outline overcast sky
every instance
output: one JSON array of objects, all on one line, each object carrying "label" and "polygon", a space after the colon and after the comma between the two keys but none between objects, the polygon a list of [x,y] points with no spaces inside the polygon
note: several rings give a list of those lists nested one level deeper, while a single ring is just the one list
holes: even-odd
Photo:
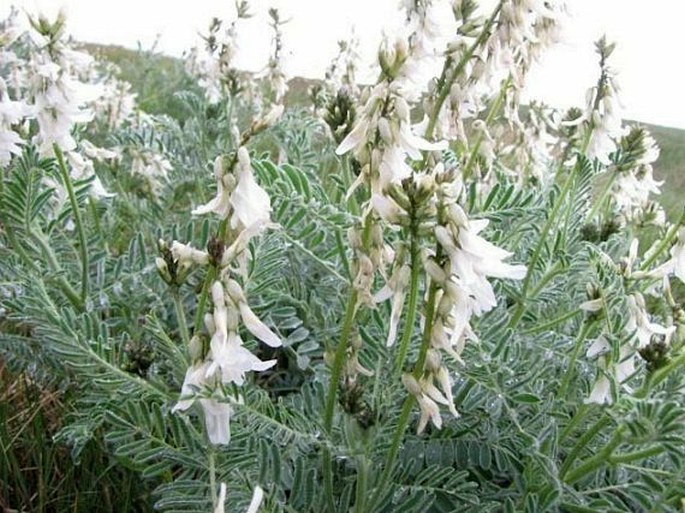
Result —
[{"label": "overcast sky", "polygon": [[[592,43],[604,33],[619,44],[613,59],[613,67],[618,70],[626,118],[685,129],[685,77],[680,50],[685,46],[685,2],[677,0],[568,0],[572,17],[566,29],[566,42],[548,53],[530,77],[528,95],[559,107],[583,104],[585,92],[597,79],[597,62]],[[277,7],[289,22],[284,26],[287,61],[286,70],[292,75],[320,77],[336,51],[338,40],[347,38],[353,27],[361,42],[361,51],[367,71],[373,62],[383,29],[398,15],[398,0],[250,0],[255,17],[247,22],[241,32],[238,66],[256,71],[265,65],[270,43],[266,12],[270,6]],[[78,40],[135,47],[138,42],[148,49],[159,35],[158,50],[177,56],[198,43],[198,32],[204,32],[212,16],[231,20],[235,13],[232,0],[203,0],[183,1],[161,0],[10,0],[13,4],[32,12],[41,11],[53,15],[62,5],[67,12],[69,30]],[[0,14],[3,18],[10,8],[3,1]],[[493,0],[484,0],[483,5],[493,4]]]}]

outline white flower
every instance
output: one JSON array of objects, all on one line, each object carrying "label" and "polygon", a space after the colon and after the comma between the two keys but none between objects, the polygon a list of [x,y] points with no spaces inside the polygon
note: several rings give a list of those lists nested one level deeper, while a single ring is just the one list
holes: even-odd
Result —
[{"label": "white flower", "polygon": [[441,226],[435,228],[436,237],[451,260],[452,273],[457,277],[459,284],[473,300],[473,312],[477,315],[487,311],[496,306],[496,299],[492,287],[486,277],[521,279],[526,276],[526,267],[522,265],[513,265],[507,264],[501,261],[509,257],[511,253],[495,246],[478,235],[488,224],[488,220],[469,221],[461,208],[454,203],[451,207],[454,225],[451,229]]},{"label": "white flower", "polygon": [[5,82],[1,77],[0,79],[0,165],[7,165],[10,161],[12,154],[21,154],[21,146],[24,142],[17,132],[12,129],[12,125],[18,124],[26,117],[31,116],[32,110],[24,101],[14,101],[10,100]]},{"label": "white flower", "polygon": [[254,313],[246,302],[240,302],[239,307],[241,318],[247,329],[257,338],[271,347],[279,347],[283,344],[279,337],[264,324]]},{"label": "white flower", "polygon": [[685,228],[679,228],[678,233],[678,241],[671,247],[670,252],[671,257],[670,259],[648,273],[650,277],[661,278],[672,274],[679,278],[685,284]]},{"label": "white flower", "polygon": [[616,86],[614,80],[608,79],[602,94],[604,95],[600,101],[598,110],[593,110],[595,95],[598,94],[595,87],[588,92],[588,111],[587,118],[592,120],[590,137],[586,153],[590,159],[595,158],[605,165],[610,165],[609,155],[617,149],[616,139],[620,137],[623,131],[622,127],[621,110],[620,102],[618,100]]},{"label": "white flower", "polygon": [[214,304],[214,313],[212,319],[213,332],[210,344],[211,348],[212,362],[208,367],[206,373],[207,377],[212,376],[218,368],[221,373],[222,382],[227,383],[232,382],[239,386],[243,385],[245,373],[252,371],[262,371],[274,366],[277,360],[261,361],[242,345],[242,341],[237,332],[237,313],[233,304],[230,311],[227,306],[223,287],[220,281],[215,281],[211,288],[212,300]]},{"label": "white flower", "polygon": [[263,489],[259,486],[256,486],[253,492],[253,496],[246,512],[247,513],[257,513],[259,507],[263,501],[264,493]]},{"label": "white flower", "polygon": [[108,149],[96,147],[95,145],[88,140],[82,139],[80,142],[81,147],[85,155],[90,158],[98,161],[113,160],[119,158],[120,155],[119,152],[114,149]]},{"label": "white flower", "polygon": [[374,193],[371,198],[371,205],[374,211],[385,221],[391,224],[398,224],[402,218],[406,218],[407,214],[391,197],[382,194]]},{"label": "white flower", "polygon": [[206,384],[205,376],[208,363],[204,363],[196,364],[187,369],[181,391],[181,398],[172,409],[172,412],[183,411],[187,410],[195,400],[196,392]]},{"label": "white flower", "polygon": [[197,400],[202,408],[206,429],[210,442],[214,444],[228,444],[230,440],[230,419],[232,412],[231,406],[228,402],[219,401],[215,398],[210,398],[198,396],[197,391],[207,386],[206,371],[209,361],[191,366],[187,371],[181,393],[181,398],[173,408],[171,412],[185,411]]},{"label": "white flower", "polygon": [[[419,405],[420,411],[420,416],[417,428],[417,434],[421,434],[425,429],[429,420],[439,430],[442,426],[442,419],[439,408],[438,402],[448,405],[448,399],[430,382],[424,379],[418,381],[410,374],[402,374],[402,381],[409,393],[415,397]],[[450,411],[454,408],[453,404]]]},{"label": "white flower", "polygon": [[226,484],[222,481],[220,485],[220,490],[216,506],[213,513],[225,513],[225,504],[227,488]]},{"label": "white flower", "polygon": [[438,406],[434,399],[424,394],[416,396],[420,409],[420,417],[417,429],[417,434],[422,434],[429,420],[437,429],[441,429],[442,425],[442,420]]},{"label": "white flower", "polygon": [[685,284],[685,228],[680,228],[678,232],[678,242],[671,248],[670,252],[673,264],[674,274]]},{"label": "white flower", "polygon": [[228,217],[231,207],[230,200],[232,188],[225,185],[227,181],[231,185],[232,175],[225,175],[231,179],[225,179],[224,170],[224,158],[220,156],[215,159],[214,166],[214,176],[217,182],[217,195],[208,203],[196,208],[192,212],[193,215],[202,215],[212,212],[223,219]]},{"label": "white flower", "polygon": [[[263,500],[264,492],[260,486],[256,486],[253,492],[253,495],[250,503],[245,513],[257,513],[258,510]],[[220,491],[216,506],[213,513],[225,513],[225,505],[227,488],[225,483],[223,481],[220,485]]]},{"label": "white flower", "polygon": [[629,344],[623,344],[619,350],[619,362],[611,362],[607,354],[611,349],[609,344],[604,336],[599,336],[590,347],[587,352],[587,357],[594,357],[599,355],[598,365],[600,373],[585,403],[608,404],[613,403],[613,397],[611,391],[612,379],[618,386],[623,385],[626,389],[631,390],[628,386],[624,384],[635,373],[634,350]]},{"label": "white flower", "polygon": [[90,194],[96,198],[106,198],[115,196],[115,194],[108,192],[95,172],[93,162],[89,159],[76,152],[67,152],[65,155],[72,168],[71,173],[72,178],[79,180],[87,178],[93,177],[90,187]]},{"label": "white flower", "polygon": [[646,308],[643,296],[639,293],[634,293],[627,298],[629,314],[628,322],[625,329],[630,333],[634,333],[637,340],[637,349],[641,349],[650,344],[653,335],[664,335],[668,340],[675,331],[676,326],[671,326],[667,328],[659,324],[650,321]]},{"label": "white flower", "polygon": [[237,184],[234,191],[230,197],[230,203],[233,208],[233,214],[231,218],[231,227],[234,228],[240,227],[242,229],[256,224],[260,225],[269,222],[271,210],[270,199],[267,193],[256,182],[253,175],[249,154],[245,148],[241,147],[238,151]]},{"label": "white flower", "polygon": [[203,411],[205,420],[205,424],[208,437],[211,443],[217,445],[228,445],[230,442],[230,420],[232,413],[232,408],[230,404],[226,402],[221,402],[214,399],[201,398],[199,401]]},{"label": "white flower", "polygon": [[374,296],[374,302],[378,303],[386,300],[392,298],[391,314],[389,324],[389,330],[386,343],[388,347],[394,345],[406,295],[406,288],[409,282],[410,276],[410,268],[406,265],[401,265],[395,269],[387,284]]},{"label": "white flower", "polygon": [[207,265],[209,262],[209,256],[207,252],[196,249],[189,245],[183,244],[175,240],[171,244],[170,250],[174,258],[178,261],[181,266],[189,266],[193,263],[200,265]]},{"label": "white flower", "polygon": [[582,310],[588,312],[596,312],[602,309],[603,305],[603,301],[602,298],[596,298],[598,299],[589,300],[582,303],[579,307]]}]

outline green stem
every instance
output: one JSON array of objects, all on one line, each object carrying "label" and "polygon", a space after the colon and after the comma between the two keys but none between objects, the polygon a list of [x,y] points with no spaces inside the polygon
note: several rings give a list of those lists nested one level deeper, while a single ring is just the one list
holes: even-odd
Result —
[{"label": "green stem", "polygon": [[178,324],[182,339],[187,348],[190,343],[190,338],[189,331],[187,325],[185,313],[181,300],[180,296],[180,292],[178,287],[172,287],[172,296],[173,300]]},{"label": "green stem", "polygon": [[[340,339],[336,348],[327,392],[326,399],[323,423],[324,431],[329,435],[332,428],[337,393],[340,377],[344,363],[351,332],[353,327],[357,303],[358,295],[357,290],[353,289],[350,295],[348,302],[341,332]],[[327,508],[330,513],[335,513],[335,506],[333,494],[333,480],[332,457],[330,449],[326,445],[322,452],[323,462],[324,492],[327,504]]]},{"label": "green stem", "polygon": [[544,324],[532,328],[522,332],[522,335],[530,335],[539,333],[547,330],[572,318],[583,311],[579,309],[576,309],[569,312],[563,314],[556,318],[551,320]]},{"label": "green stem", "polygon": [[484,43],[489,34],[490,30],[502,8],[503,1],[500,1],[483,27],[479,36],[475,42],[468,48],[449,76],[445,80],[436,101],[429,119],[425,134],[426,139],[430,139],[433,134],[439,113],[450,92],[452,84],[461,73],[466,65],[473,55],[476,49]]},{"label": "green stem", "polygon": [[612,452],[622,443],[622,434],[624,426],[619,426],[619,428],[615,431],[607,444],[594,456],[582,463],[572,471],[563,477],[564,484],[572,484],[598,469],[610,462]]},{"label": "green stem", "polygon": [[369,462],[365,455],[361,455],[358,459],[358,469],[355,490],[355,513],[367,513],[368,510],[365,507],[367,491],[367,482],[369,467]]},{"label": "green stem", "polygon": [[[485,127],[489,126],[498,112],[504,100],[507,91],[511,82],[511,75],[505,81],[496,99],[491,105],[485,121]],[[470,177],[471,171],[476,159],[483,137],[483,132],[480,132],[475,141],[467,162],[462,173],[463,179],[466,180]]]},{"label": "green stem", "polygon": [[53,148],[64,184],[66,188],[71,206],[80,246],[80,255],[82,267],[81,294],[81,300],[85,303],[88,293],[89,263],[88,247],[84,227],[77,199],[73,187],[70,176],[65,164],[63,154],[61,150],[57,144],[53,144]]},{"label": "green stem", "polygon": [[556,262],[543,276],[536,285],[531,291],[528,297],[530,299],[535,298],[544,287],[555,277],[560,274],[563,270],[563,264],[560,262]]},{"label": "green stem", "polygon": [[[373,511],[375,504],[386,485],[393,470],[396,457],[405,431],[408,423],[414,401],[413,396],[408,396],[405,400],[397,424],[390,447],[386,456],[382,474],[379,482],[376,488],[377,492],[373,496],[369,506],[369,511]],[[413,371],[414,378],[418,380],[422,375],[425,362],[431,339],[433,322],[435,314],[435,306],[438,288],[437,283],[431,283],[426,303],[424,331],[423,332],[419,355]]]},{"label": "green stem", "polygon": [[[29,233],[32,238],[37,241],[41,248],[51,270],[57,275],[55,279],[58,286],[69,300],[73,306],[79,310],[83,310],[84,304],[83,300],[64,276],[64,272],[53,251],[45,239],[45,235],[41,232],[37,233],[30,231]],[[16,248],[19,247],[16,243],[12,245]],[[36,267],[32,264],[32,268]]]},{"label": "green stem", "polygon": [[585,220],[586,223],[590,222],[601,208],[615,181],[618,173],[615,170],[606,181],[599,195],[595,201],[592,208],[588,214]]},{"label": "green stem", "polygon": [[[603,414],[592,427],[583,434],[569,454],[565,459],[560,470],[560,477],[563,479],[575,461],[580,453],[586,446],[604,427],[610,423],[610,418]],[[576,424],[584,417],[588,410],[584,408],[578,412],[578,422],[574,417],[572,424]]]},{"label": "green stem", "polygon": [[573,351],[569,361],[567,370],[562,381],[560,388],[557,394],[557,398],[565,398],[567,391],[575,370],[575,365],[578,357],[583,347],[583,343],[592,324],[592,323],[586,320],[582,325],[575,342]]},{"label": "green stem", "polygon": [[217,502],[218,500],[216,488],[216,475],[215,458],[215,454],[214,447],[210,445],[208,453],[209,470],[210,488],[210,494],[212,502],[212,507],[214,511],[217,507]]},{"label": "green stem", "polygon": [[353,290],[350,295],[348,302],[341,332],[340,339],[335,352],[327,394],[324,415],[324,428],[326,432],[330,432],[333,420],[338,384],[344,363],[351,332],[353,327],[358,295],[357,291]]},{"label": "green stem", "polygon": [[404,366],[412,336],[414,332],[415,320],[417,310],[419,291],[419,286],[421,271],[418,236],[416,229],[412,228],[411,234],[410,251],[410,281],[409,298],[404,328],[398,351],[395,368],[395,375],[400,376]]},{"label": "green stem", "polygon": [[562,206],[567,195],[571,189],[576,173],[580,166],[578,162],[569,174],[565,182],[554,206],[541,232],[540,237],[530,260],[527,265],[527,272],[524,278],[521,294],[518,302],[518,306],[509,324],[509,328],[515,328],[520,320],[525,310],[528,290],[530,286],[533,273],[538,260],[540,258],[547,236],[555,223],[558,214]]},{"label": "green stem", "polygon": [[670,246],[673,238],[677,235],[679,227],[685,222],[685,209],[684,209],[678,221],[672,225],[658,246],[642,264],[640,268],[643,271],[648,269],[656,260],[666,248]]},{"label": "green stem", "polygon": [[663,446],[655,446],[627,453],[611,456],[609,460],[610,464],[616,464],[629,463],[633,461],[645,459],[660,454],[666,450]]},{"label": "green stem", "polygon": [[202,329],[204,313],[210,288],[216,276],[216,268],[212,266],[208,269],[203,286],[197,305],[194,321],[194,333],[200,333]]},{"label": "green stem", "polygon": [[563,442],[566,438],[577,426],[584,417],[590,407],[588,404],[582,404],[567,426],[564,428],[559,436],[559,443]]}]

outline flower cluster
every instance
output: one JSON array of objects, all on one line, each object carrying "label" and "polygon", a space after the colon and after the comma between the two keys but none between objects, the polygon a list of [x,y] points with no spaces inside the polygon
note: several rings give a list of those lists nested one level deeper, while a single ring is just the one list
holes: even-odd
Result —
[{"label": "flower cluster", "polygon": [[[182,399],[174,406],[175,411],[186,410],[196,399],[202,408],[209,441],[214,444],[228,444],[230,439],[229,423],[232,410],[230,401],[240,401],[238,397],[227,397],[221,385],[243,385],[247,372],[268,370],[277,360],[262,361],[245,348],[239,332],[241,325],[255,337],[271,347],[281,346],[281,339],[263,323],[249,307],[243,288],[238,280],[247,260],[247,245],[250,239],[259,233],[269,224],[271,207],[268,195],[256,182],[252,173],[250,158],[246,149],[242,146],[234,157],[218,157],[215,162],[214,173],[217,180],[217,196],[207,204],[193,210],[194,215],[214,213],[225,222],[230,230],[228,244],[218,240],[211,244],[206,252],[175,241],[169,250],[173,258],[173,265],[183,270],[195,265],[213,265],[216,269],[216,279],[208,286],[214,312],[205,314],[204,323],[209,339],[209,349],[205,354],[201,334],[195,334],[190,342],[192,363],[187,371],[182,390]],[[169,264],[161,259],[157,262],[163,274],[169,272]]]},{"label": "flower cluster", "polygon": [[[411,251],[403,241],[388,251],[383,251],[382,223],[396,229],[410,229],[416,239],[426,237],[437,244],[437,251],[422,250],[424,268],[434,290],[436,310],[431,329],[430,347],[420,375],[404,374],[403,381],[409,393],[417,399],[421,412],[419,432],[423,430],[429,420],[437,427],[442,426],[438,404],[446,405],[453,415],[458,415],[453,405],[449,371],[442,363],[440,351],[445,351],[458,359],[466,339],[476,337],[470,326],[470,319],[492,309],[497,303],[489,278],[521,279],[526,273],[525,266],[513,266],[502,262],[511,254],[484,240],[479,234],[488,224],[486,220],[470,220],[459,204],[463,188],[454,169],[446,170],[437,153],[447,148],[446,141],[431,142],[414,131],[425,129],[425,123],[415,129],[410,120],[411,101],[416,99],[417,85],[423,83],[427,72],[418,64],[429,56],[441,56],[441,31],[438,20],[442,2],[428,2],[415,10],[409,9],[410,25],[414,31],[405,39],[400,37],[392,44],[385,40],[378,55],[383,74],[379,83],[363,95],[365,102],[355,126],[337,148],[337,154],[352,152],[361,167],[360,175],[351,186],[348,195],[363,185],[368,189],[369,199],[363,213],[365,230],[357,232],[350,239],[355,255],[355,278],[353,283],[359,298],[368,300],[375,272],[385,277],[386,285],[372,297],[375,303],[391,299],[391,311],[387,341],[388,347],[395,343],[413,267],[422,262],[408,262],[407,255]],[[385,272],[385,263],[392,263],[390,275]]]},{"label": "flower cluster", "polygon": [[288,90],[287,78],[284,70],[283,37],[281,27],[283,22],[277,9],[271,8],[268,12],[271,22],[273,33],[272,46],[273,44],[272,54],[268,62],[264,75],[265,80],[270,90],[270,100],[273,105],[279,105],[283,103],[286,94]]},{"label": "flower cluster", "polygon": [[611,198],[617,214],[623,222],[639,222],[657,224],[663,224],[665,220],[665,215],[662,208],[650,199],[651,194],[660,194],[660,187],[662,183],[654,179],[652,165],[657,159],[659,155],[659,149],[651,135],[643,127],[633,127],[628,133],[621,138],[618,146],[619,152],[614,160],[619,159],[614,165],[613,173],[616,173],[611,192]]},{"label": "flower cluster", "polygon": [[[111,67],[102,67],[86,52],[76,49],[67,36],[65,17],[61,14],[52,22],[43,17],[29,18],[29,25],[24,27],[15,12],[5,24],[0,35],[3,44],[2,53],[3,67],[0,79],[0,163],[9,164],[12,155],[20,153],[22,145],[27,142],[35,144],[42,156],[53,156],[53,145],[58,145],[70,167],[71,178],[75,180],[91,179],[90,193],[97,198],[109,196],[95,172],[93,160],[113,159],[120,153],[117,148],[104,149],[95,147],[88,141],[78,141],[74,135],[74,127],[88,123],[95,119],[102,120],[107,127],[114,128],[131,121],[135,110],[135,98],[130,92],[130,85],[113,77],[116,70]],[[46,177],[47,185],[54,188],[57,206],[61,205],[66,195],[63,185]]]},{"label": "flower cluster", "polygon": [[225,95],[235,95],[240,89],[240,83],[237,71],[234,67],[234,61],[238,48],[237,28],[240,21],[249,17],[247,1],[237,2],[237,17],[223,30],[223,22],[217,18],[213,18],[210,23],[208,34],[203,37],[205,44],[201,50],[194,48],[186,62],[186,70],[192,75],[198,77],[198,81],[210,103],[218,103]]},{"label": "flower cluster", "polygon": [[675,325],[664,326],[651,320],[646,308],[643,294],[635,292],[627,297],[628,317],[624,330],[628,338],[624,340],[617,341],[618,351],[614,353],[607,337],[602,334],[594,341],[587,351],[587,358],[597,358],[598,376],[585,403],[612,404],[621,386],[630,393],[631,389],[627,384],[628,380],[636,373],[636,355],[650,346],[654,340],[660,339],[660,343],[667,347],[676,329]]}]

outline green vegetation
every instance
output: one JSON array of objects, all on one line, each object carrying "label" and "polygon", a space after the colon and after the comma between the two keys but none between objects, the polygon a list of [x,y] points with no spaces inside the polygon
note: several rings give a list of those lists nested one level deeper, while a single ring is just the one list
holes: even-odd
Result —
[{"label": "green vegetation", "polygon": [[675,221],[685,205],[685,130],[645,124],[652,134],[661,149],[660,156],[655,166],[655,177],[665,181],[662,191],[661,201],[667,213],[669,220]]}]

